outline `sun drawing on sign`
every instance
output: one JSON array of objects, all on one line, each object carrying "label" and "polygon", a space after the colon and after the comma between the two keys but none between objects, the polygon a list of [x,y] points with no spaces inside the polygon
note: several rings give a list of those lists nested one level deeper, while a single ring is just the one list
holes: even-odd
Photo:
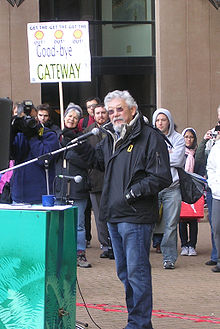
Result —
[{"label": "sun drawing on sign", "polygon": [[82,31],[78,29],[74,31],[73,35],[75,38],[76,39],[80,39],[82,36]]},{"label": "sun drawing on sign", "polygon": [[37,40],[42,40],[44,36],[44,33],[42,31],[38,30],[39,31],[36,31],[35,35],[34,35]]},{"label": "sun drawing on sign", "polygon": [[64,33],[62,32],[64,31],[58,30],[54,33],[55,38],[58,39],[62,39]]}]

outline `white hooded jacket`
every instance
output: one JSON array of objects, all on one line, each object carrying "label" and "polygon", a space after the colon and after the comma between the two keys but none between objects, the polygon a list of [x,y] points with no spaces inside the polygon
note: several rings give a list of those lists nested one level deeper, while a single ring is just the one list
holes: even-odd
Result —
[{"label": "white hooded jacket", "polygon": [[218,139],[215,143],[215,144],[211,149],[210,153],[208,157],[207,166],[208,180],[208,184],[212,191],[212,194],[213,198],[220,200],[220,139]]},{"label": "white hooded jacket", "polygon": [[176,168],[174,167],[180,167],[184,168],[185,162],[185,142],[183,136],[179,133],[175,131],[173,119],[169,110],[161,108],[158,108],[153,114],[152,122],[154,126],[155,126],[157,116],[162,113],[162,114],[166,115],[168,119],[170,124],[168,133],[166,136],[169,140],[171,143],[173,147],[171,147],[168,143],[167,145],[170,157],[170,160],[171,172],[173,180],[173,184],[171,186],[179,180],[178,174]]}]

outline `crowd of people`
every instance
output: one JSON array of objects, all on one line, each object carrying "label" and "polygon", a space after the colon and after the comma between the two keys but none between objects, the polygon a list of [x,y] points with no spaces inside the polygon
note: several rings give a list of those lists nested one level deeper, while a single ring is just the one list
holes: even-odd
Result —
[{"label": "crowd of people", "polygon": [[[149,257],[151,242],[158,253],[162,253],[163,269],[175,269],[178,256],[177,242],[178,236],[178,227],[181,244],[180,256],[196,256],[198,252],[196,248],[198,233],[198,217],[180,218],[182,201],[177,167],[184,168],[187,172],[196,173],[208,180],[208,189],[204,191],[211,231],[212,250],[210,258],[206,263],[215,273],[220,271],[220,105],[217,110],[217,126],[206,132],[198,146],[195,128],[187,127],[181,133],[177,132],[172,113],[167,109],[159,108],[153,113],[152,126],[139,111],[137,103],[128,91],[116,90],[107,94],[102,103],[98,97],[90,97],[85,103],[88,115],[84,117],[82,108],[74,103],[69,103],[64,114],[64,129],[60,129],[51,119],[51,109],[49,104],[42,104],[36,107],[32,105],[27,109],[25,104],[16,103],[13,110],[11,134],[11,152],[10,167],[38,157],[36,162],[21,167],[1,177],[0,192],[2,193],[5,183],[10,181],[10,195],[12,204],[40,204],[42,195],[47,194],[55,194],[57,204],[69,203],[78,207],[77,235],[77,266],[89,269],[92,265],[86,258],[86,248],[91,245],[91,209],[93,210],[101,251],[100,258],[115,259],[117,274],[124,285],[128,312],[128,323],[125,329],[151,328],[152,300],[151,267]],[[98,133],[90,136],[85,143],[69,148],[55,156],[42,157],[42,155],[66,146],[73,140],[85,133],[91,132],[94,128],[98,128]],[[67,178],[81,175],[80,181]]]}]

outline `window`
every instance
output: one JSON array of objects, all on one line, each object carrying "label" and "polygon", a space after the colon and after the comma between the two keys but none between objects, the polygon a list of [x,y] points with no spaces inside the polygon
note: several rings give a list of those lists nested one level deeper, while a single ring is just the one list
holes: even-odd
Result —
[{"label": "window", "polygon": [[[156,88],[155,75],[155,55],[154,0],[39,0],[40,4],[40,21],[67,20],[85,20],[89,21],[90,40],[90,47],[92,58],[92,81],[84,83],[63,83],[64,97],[64,104],[67,105],[70,100],[83,106],[86,98],[93,96],[99,96],[102,100],[109,90],[120,89],[128,89],[137,101],[142,112],[150,118],[155,106],[156,97],[155,92]],[[57,84],[42,84],[42,101],[52,103],[57,109],[59,102],[58,88]]]}]

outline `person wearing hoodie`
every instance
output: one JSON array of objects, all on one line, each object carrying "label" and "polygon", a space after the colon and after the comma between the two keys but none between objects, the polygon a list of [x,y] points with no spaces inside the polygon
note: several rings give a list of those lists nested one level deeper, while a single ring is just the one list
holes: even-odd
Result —
[{"label": "person wearing hoodie", "polygon": [[171,144],[172,145],[167,144],[170,160],[170,166],[172,177],[172,184],[167,188],[166,188],[159,193],[159,207],[162,202],[163,210],[162,217],[161,221],[164,226],[164,231],[162,239],[160,246],[163,256],[163,265],[164,269],[174,269],[176,260],[178,256],[177,249],[177,225],[179,220],[181,205],[181,194],[180,190],[178,173],[176,167],[184,167],[185,159],[185,144],[184,139],[182,135],[175,131],[174,126],[174,122],[171,114],[169,110],[160,108],[154,112],[152,120],[153,125],[157,128],[167,137]]},{"label": "person wearing hoodie", "polygon": [[213,273],[214,272],[220,272],[220,131],[218,131],[214,146],[211,149],[210,153],[208,157],[207,165],[208,181],[209,187],[211,188],[212,194],[212,223],[215,242],[217,250],[217,262],[216,266],[212,268]]}]

